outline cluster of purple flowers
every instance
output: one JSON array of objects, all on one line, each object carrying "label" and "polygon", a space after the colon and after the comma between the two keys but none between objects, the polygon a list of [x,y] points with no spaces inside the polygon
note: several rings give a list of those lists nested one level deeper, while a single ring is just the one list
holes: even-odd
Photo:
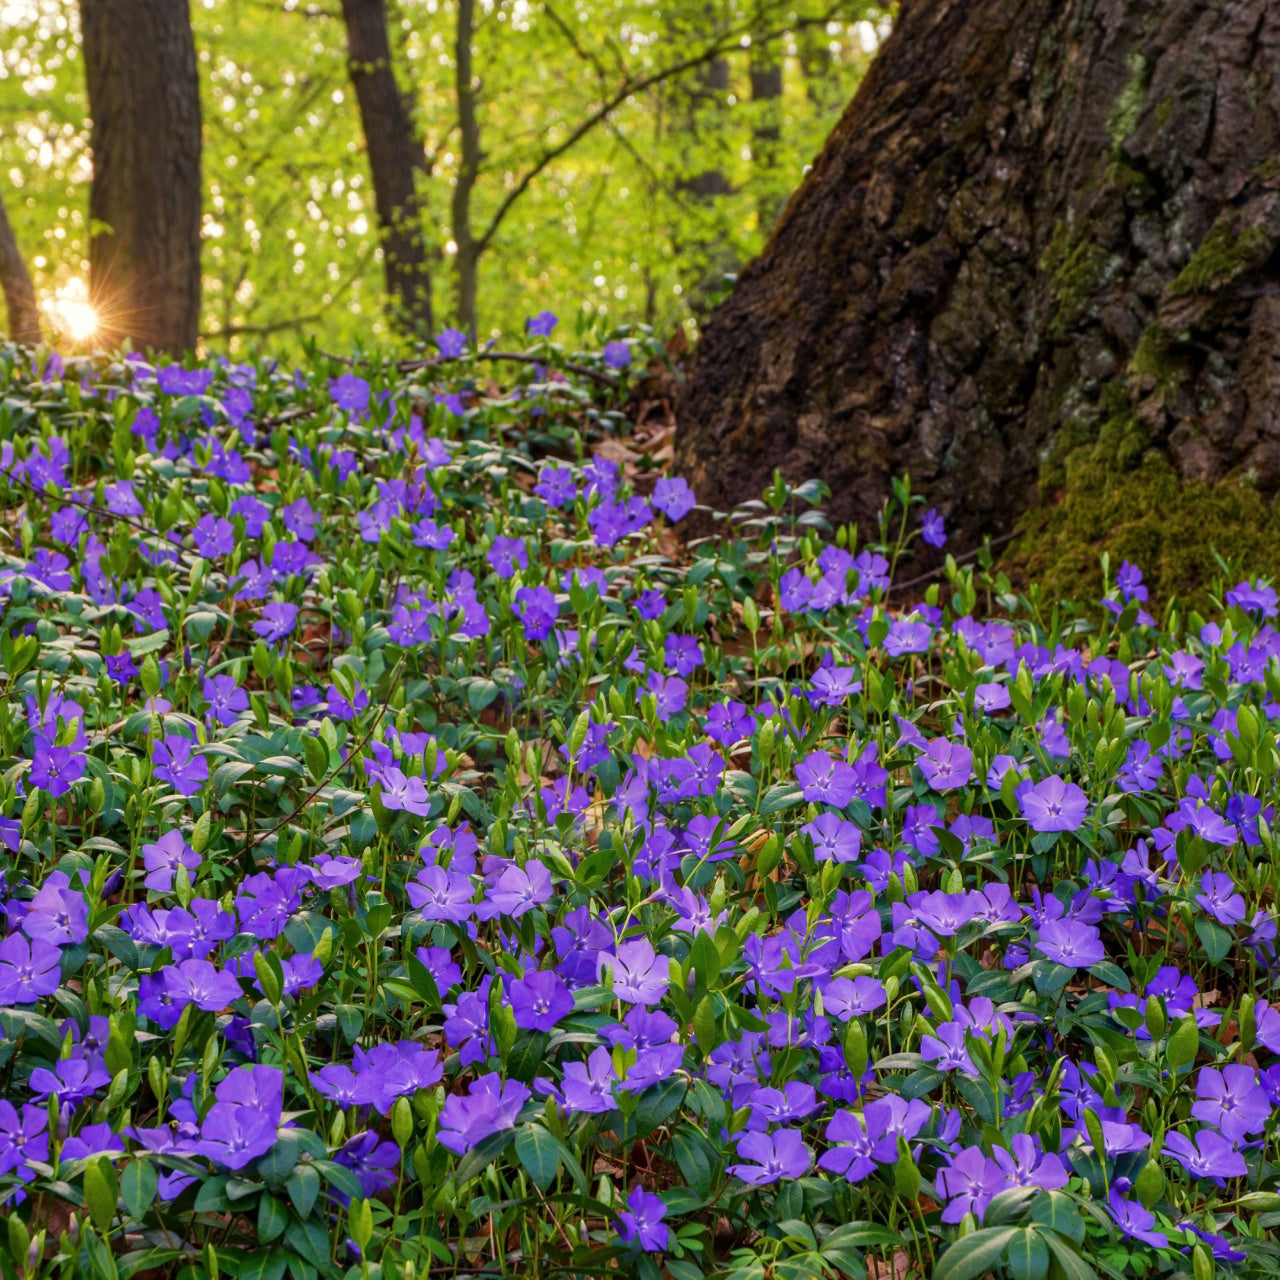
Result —
[{"label": "cluster of purple flowers", "polygon": [[[688,518],[697,499],[680,476],[632,477],[608,457],[540,462],[478,439],[494,410],[471,388],[425,400],[385,371],[353,366],[328,379],[225,364],[194,369],[129,360],[86,376],[85,402],[129,421],[131,445],[165,466],[130,466],[89,489],[75,426],[0,441],[0,474],[37,491],[21,552],[0,565],[5,675],[0,698],[0,1068],[0,1200],[13,1209],[86,1178],[86,1162],[155,1162],[155,1197],[178,1213],[244,1216],[227,1195],[290,1196],[290,1230],[357,1220],[363,1198],[427,1205],[459,1170],[574,1188],[583,1240],[612,1250],[608,1265],[646,1269],[646,1252],[686,1262],[718,1201],[761,1222],[894,1214],[904,1197],[943,1246],[1007,1192],[1052,1196],[1181,1266],[1184,1250],[1235,1263],[1248,1192],[1271,1193],[1280,1109],[1280,1007],[1273,865],[1280,653],[1275,591],[1265,582],[1237,583],[1218,618],[1173,636],[1156,629],[1141,572],[1126,561],[1101,605],[1122,633],[1050,630],[1024,618],[980,619],[936,595],[903,610],[885,603],[896,549],[793,534],[783,519],[674,569],[663,524]],[[555,315],[530,320],[534,369],[523,410],[547,414]],[[935,551],[948,542],[943,516],[928,509],[910,534]],[[470,337],[450,329],[436,337],[441,362],[469,361]],[[287,404],[304,410],[295,436],[258,425]],[[618,338],[598,358],[620,375],[634,348]]]}]

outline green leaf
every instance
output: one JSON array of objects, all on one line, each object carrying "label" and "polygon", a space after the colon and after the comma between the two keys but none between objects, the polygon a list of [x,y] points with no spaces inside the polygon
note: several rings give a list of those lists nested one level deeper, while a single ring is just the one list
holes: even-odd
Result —
[{"label": "green leaf", "polygon": [[535,1124],[527,1124],[516,1131],[515,1150],[521,1164],[538,1187],[545,1191],[553,1183],[560,1168],[560,1152],[556,1140],[545,1128]]},{"label": "green leaf", "polygon": [[317,783],[328,773],[330,766],[330,760],[328,748],[324,741],[318,737],[309,736],[304,738],[304,751],[307,767],[313,781]]},{"label": "green leaf", "polygon": [[257,1221],[257,1232],[259,1240],[269,1244],[282,1234],[289,1220],[288,1212],[279,1199],[269,1194],[263,1194],[259,1201]]},{"label": "green leaf", "polygon": [[154,1202],[158,1184],[158,1176],[150,1161],[136,1159],[126,1167],[120,1181],[120,1193],[128,1211],[133,1218],[141,1219]]},{"label": "green leaf", "polygon": [[1067,1280],[1099,1280],[1096,1271],[1072,1248],[1058,1234],[1050,1232],[1045,1235],[1044,1239]]},{"label": "green leaf", "polygon": [[300,1218],[307,1218],[317,1199],[320,1189],[320,1176],[310,1164],[299,1164],[288,1177],[285,1186],[292,1203]]},{"label": "green leaf", "polygon": [[979,1230],[957,1241],[943,1254],[934,1271],[933,1280],[976,1280],[995,1268],[1010,1242],[1019,1232],[1019,1228],[1005,1227],[994,1227]]},{"label": "green leaf", "polygon": [[1085,1238],[1085,1229],[1080,1210],[1070,1197],[1058,1191],[1051,1191],[1046,1194],[1035,1195],[1031,1208],[1031,1217],[1034,1222],[1073,1241],[1077,1244],[1082,1244]]},{"label": "green leaf", "polygon": [[1224,961],[1229,953],[1234,939],[1230,932],[1212,920],[1202,917],[1195,921],[1195,930],[1204,948],[1206,957],[1211,965],[1218,966]]},{"label": "green leaf", "polygon": [[1042,1237],[1035,1229],[1025,1228],[1018,1232],[1008,1246],[1007,1260],[1013,1280],[1041,1280],[1047,1274],[1049,1265],[1049,1249]]},{"label": "green leaf", "polygon": [[455,1177],[459,1186],[467,1182],[500,1157],[513,1140],[514,1130],[505,1130],[484,1139],[460,1160],[455,1171]]},{"label": "green leaf", "polygon": [[115,1168],[106,1156],[99,1156],[87,1164],[84,1175],[84,1199],[93,1223],[104,1235],[109,1233],[112,1222],[116,1216],[118,1193],[118,1182]]},{"label": "green leaf", "polygon": [[710,1162],[705,1149],[705,1142],[700,1135],[683,1130],[675,1134],[671,1143],[672,1153],[686,1182],[704,1200],[710,1193],[712,1179]]}]

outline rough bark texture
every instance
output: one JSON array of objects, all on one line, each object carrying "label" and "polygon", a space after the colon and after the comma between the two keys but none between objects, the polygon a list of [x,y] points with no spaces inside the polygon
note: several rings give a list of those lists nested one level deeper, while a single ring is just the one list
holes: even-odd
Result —
[{"label": "rough bark texture", "polygon": [[128,337],[136,348],[182,353],[196,345],[200,302],[201,174],[201,121],[196,56],[187,0],[81,0],[80,9],[87,86],[92,119],[91,142],[94,168],[88,209],[95,228],[90,243],[90,300],[101,320],[95,340],[112,346]]},{"label": "rough bark texture", "polygon": [[8,218],[4,202],[0,198],[0,289],[3,293],[6,305],[9,337],[12,341],[30,345],[37,345],[42,339],[38,305],[31,279]]},{"label": "rough bark texture", "polygon": [[393,320],[398,328],[422,336],[430,336],[433,326],[429,254],[416,187],[416,171],[424,165],[423,149],[414,134],[409,109],[397,86],[390,49],[384,0],[341,0],[347,35],[349,75],[358,101],[374,189],[388,296]]},{"label": "rough bark texture", "polygon": [[677,460],[703,500],[721,506],[759,496],[776,466],[794,481],[821,474],[833,488],[832,511],[842,519],[873,520],[895,473],[905,472],[949,515],[963,545],[1009,526],[1044,486],[1061,481],[1063,457],[1084,444],[1109,451],[1121,469],[1158,450],[1185,481],[1244,476],[1268,494],[1280,485],[1280,5],[1256,0],[905,0],[898,24],[763,252],[706,326],[679,410]]}]

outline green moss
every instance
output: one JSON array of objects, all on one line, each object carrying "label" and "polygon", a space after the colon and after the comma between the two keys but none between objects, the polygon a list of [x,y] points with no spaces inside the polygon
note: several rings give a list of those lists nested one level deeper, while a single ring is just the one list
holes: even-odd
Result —
[{"label": "green moss", "polygon": [[1167,404],[1184,377],[1184,371],[1170,355],[1167,334],[1158,324],[1151,324],[1143,333],[1125,369],[1143,396],[1154,390]]},{"label": "green moss", "polygon": [[1069,218],[1060,222],[1042,256],[1039,265],[1049,278],[1055,304],[1055,311],[1049,327],[1049,337],[1064,338],[1096,298],[1106,272],[1107,255],[1088,235],[1074,229]]},{"label": "green moss", "polygon": [[1234,231],[1228,220],[1220,219],[1208,232],[1193,256],[1171,284],[1168,291],[1171,296],[1211,292],[1261,266],[1270,257],[1273,247],[1271,238],[1262,227],[1249,227],[1238,233]]},{"label": "green moss", "polygon": [[1107,123],[1108,140],[1113,153],[1118,151],[1127,137],[1133,132],[1140,116],[1147,90],[1147,60],[1140,54],[1134,53],[1129,59],[1130,77],[1117,99]]},{"label": "green moss", "polygon": [[1064,461],[1065,485],[1025,519],[1029,529],[1004,558],[1010,571],[1042,585],[1047,598],[1094,602],[1102,589],[1099,556],[1106,549],[1114,566],[1128,558],[1143,570],[1154,601],[1161,605],[1175,596],[1191,607],[1206,608],[1208,588],[1220,571],[1212,554],[1215,550],[1240,574],[1274,570],[1274,548],[1280,538],[1280,505],[1268,501],[1244,481],[1183,485],[1165,456],[1149,452],[1134,469],[1122,473],[1108,456],[1104,436],[1129,433],[1134,445],[1142,433],[1135,421],[1118,416],[1109,420],[1095,446],[1075,449]]}]

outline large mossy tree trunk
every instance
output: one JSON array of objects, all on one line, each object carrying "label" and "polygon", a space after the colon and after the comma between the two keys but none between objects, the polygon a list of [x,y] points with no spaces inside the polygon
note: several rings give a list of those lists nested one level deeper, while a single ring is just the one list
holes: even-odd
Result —
[{"label": "large mossy tree trunk", "polygon": [[197,62],[187,0],[80,0],[82,39],[90,111],[93,172],[90,193],[90,301],[100,318],[95,340],[106,347],[130,339],[135,347],[179,355],[197,345],[201,281],[201,119]]},{"label": "large mossy tree trunk", "polygon": [[1158,459],[1185,483],[1242,477],[1266,494],[1280,487],[1280,8],[1255,0],[904,0],[896,27],[762,253],[706,325],[679,408],[677,459],[702,499],[722,507],[759,495],[776,467],[793,481],[821,475],[833,487],[832,511],[842,519],[874,520],[894,475],[905,472],[948,516],[962,546],[1010,527],[1043,489],[1062,485],[1070,458],[1084,450],[1109,473]]}]

